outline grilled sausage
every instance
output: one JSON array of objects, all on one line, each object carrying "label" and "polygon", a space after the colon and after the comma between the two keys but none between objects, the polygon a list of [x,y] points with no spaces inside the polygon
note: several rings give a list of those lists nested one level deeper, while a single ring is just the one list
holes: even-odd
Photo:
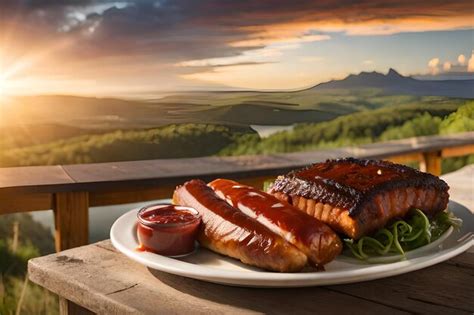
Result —
[{"label": "grilled sausage", "polygon": [[280,235],[307,255],[308,259],[317,266],[321,266],[333,260],[342,251],[342,245],[341,241],[334,231],[325,224],[318,220],[300,211],[288,203],[279,200],[273,196],[249,186],[242,185],[234,181],[222,179],[216,179],[208,185],[223,199],[249,216],[256,219],[271,230]]},{"label": "grilled sausage", "polygon": [[295,272],[300,270],[307,264],[307,257],[295,247],[254,219],[250,218],[221,199],[203,182],[199,180],[191,180],[175,190],[173,197],[174,203],[195,208],[202,215],[202,223],[198,237],[201,246],[208,248],[218,253],[238,259],[244,263],[272,271],[287,272]]}]

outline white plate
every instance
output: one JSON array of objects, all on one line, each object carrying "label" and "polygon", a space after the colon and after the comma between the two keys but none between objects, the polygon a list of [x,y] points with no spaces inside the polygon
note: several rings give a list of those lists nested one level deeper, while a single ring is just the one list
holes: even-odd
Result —
[{"label": "white plate", "polygon": [[463,224],[460,230],[453,230],[450,234],[446,233],[444,239],[433,246],[428,246],[409,252],[405,260],[391,263],[377,264],[367,264],[363,262],[341,256],[325,266],[326,271],[318,272],[284,273],[267,272],[260,269],[245,265],[234,259],[222,256],[203,248],[199,248],[194,254],[179,258],[173,258],[147,252],[140,252],[135,249],[139,246],[136,234],[136,214],[138,209],[132,210],[116,220],[111,229],[110,236],[112,243],[117,249],[130,258],[151,268],[177,275],[211,282],[236,286],[263,287],[297,287],[327,285],[358,282],[382,278],[409,272],[430,266],[449,259],[465,251],[474,244],[474,215],[465,207],[451,200],[448,207],[455,215],[463,220]]}]

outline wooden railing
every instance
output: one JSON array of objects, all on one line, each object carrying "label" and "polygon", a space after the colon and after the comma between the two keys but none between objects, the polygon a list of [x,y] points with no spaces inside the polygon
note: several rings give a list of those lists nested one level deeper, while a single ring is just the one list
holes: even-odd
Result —
[{"label": "wooden railing", "polygon": [[360,146],[296,153],[232,157],[209,157],[88,164],[6,168],[0,168],[0,214],[53,209],[55,221],[55,243],[57,251],[88,244],[88,209],[92,206],[112,205],[165,198],[169,198],[175,186],[191,178],[199,178],[206,180],[221,177],[236,179],[244,183],[259,186],[265,180],[293,169],[328,159],[351,156],[361,158],[386,159],[401,163],[410,162],[418,162],[422,170],[438,175],[441,173],[441,158],[474,154],[474,132],[453,135],[421,137]]}]

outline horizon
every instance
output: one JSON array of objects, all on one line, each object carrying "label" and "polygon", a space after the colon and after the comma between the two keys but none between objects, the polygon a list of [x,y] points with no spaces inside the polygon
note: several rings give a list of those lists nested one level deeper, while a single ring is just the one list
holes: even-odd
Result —
[{"label": "horizon", "polygon": [[334,0],[324,4],[316,4],[305,1],[295,4],[278,1],[267,3],[237,2],[222,4],[206,1],[195,3],[182,0],[168,1],[76,1],[72,4],[66,1],[21,2],[9,1],[1,4],[0,35],[0,95],[70,95],[104,97],[147,98],[147,94],[210,91],[285,91],[300,90],[328,81],[341,79],[355,73],[376,71],[386,73],[390,67],[405,76],[423,77],[433,79],[456,74],[470,76],[474,73],[472,9],[470,1],[447,3],[432,1],[390,4],[373,0],[367,0],[354,4],[344,4]]},{"label": "horizon", "polygon": [[338,79],[332,79],[325,81],[311,84],[308,86],[292,89],[251,89],[237,88],[207,89],[203,87],[202,89],[186,90],[150,91],[145,93],[141,92],[139,95],[135,96],[129,94],[128,96],[114,95],[99,95],[77,94],[44,93],[40,94],[27,94],[5,95],[4,99],[6,100],[24,97],[71,97],[105,99],[111,99],[135,101],[147,101],[158,100],[168,96],[179,94],[206,93],[260,93],[274,93],[297,92],[319,87],[320,86],[328,83],[346,80],[352,76],[359,76],[362,74],[380,74],[387,77],[392,70],[396,75],[400,75],[405,78],[410,78],[419,81],[462,81],[466,80],[470,81],[474,81],[474,73],[452,73],[455,74],[460,74],[460,76],[451,78],[450,77],[446,78],[439,75],[404,75],[395,69],[391,67],[386,72],[372,71],[361,71],[357,73],[348,73],[345,77]]}]

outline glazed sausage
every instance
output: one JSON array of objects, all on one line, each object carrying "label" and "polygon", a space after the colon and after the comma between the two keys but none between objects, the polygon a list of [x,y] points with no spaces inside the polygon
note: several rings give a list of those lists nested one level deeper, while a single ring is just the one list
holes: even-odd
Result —
[{"label": "glazed sausage", "polygon": [[217,179],[208,184],[216,193],[220,197],[224,199],[231,205],[237,208],[250,217],[254,218],[274,232],[280,235],[304,253],[313,264],[321,266],[333,260],[342,251],[342,242],[335,232],[324,223],[300,211],[296,208],[284,201],[279,200],[273,196],[249,186],[242,185],[234,181],[223,179]]},{"label": "glazed sausage", "polygon": [[198,236],[200,245],[218,253],[238,259],[244,263],[272,271],[287,272],[295,272],[300,270],[307,264],[307,257],[295,247],[254,219],[250,218],[221,199],[203,182],[199,180],[192,180],[175,189],[173,197],[173,203],[195,208],[202,215],[202,224]]}]

